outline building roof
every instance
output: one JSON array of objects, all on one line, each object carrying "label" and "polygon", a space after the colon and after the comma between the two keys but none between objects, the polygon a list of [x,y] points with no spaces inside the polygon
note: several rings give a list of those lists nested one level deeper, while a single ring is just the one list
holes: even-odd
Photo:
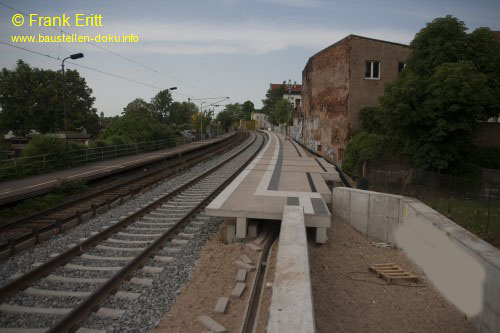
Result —
[{"label": "building roof", "polygon": [[318,52],[309,58],[309,60],[313,59],[314,58],[320,54],[329,50],[336,47],[336,46],[346,42],[353,39],[361,39],[391,44],[400,46],[408,48],[410,46],[409,45],[393,42],[382,40],[367,37],[351,34],[347,36],[338,41],[322,50]]},{"label": "building roof", "polygon": [[[293,84],[289,87],[291,87],[291,93],[296,93],[300,94],[302,90],[302,85],[300,84]],[[275,84],[271,83],[270,86],[271,90],[279,89],[283,84],[286,92],[288,92],[288,84],[286,83]]]}]

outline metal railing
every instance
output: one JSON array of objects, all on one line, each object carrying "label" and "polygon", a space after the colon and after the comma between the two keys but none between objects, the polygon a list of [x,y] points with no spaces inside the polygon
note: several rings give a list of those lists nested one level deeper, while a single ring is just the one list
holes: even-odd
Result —
[{"label": "metal railing", "polygon": [[[178,137],[173,140],[169,139],[146,142],[124,144],[119,145],[96,147],[69,151],[67,156],[52,154],[15,158],[0,161],[0,180],[12,178],[16,178],[59,170],[69,167],[79,166],[94,162],[112,159],[125,156],[154,151],[181,145],[200,140],[200,134],[191,139],[186,137]],[[219,133],[220,136],[225,133]]]},{"label": "metal railing", "polygon": [[408,170],[371,170],[368,179],[368,189],[370,190],[414,197],[420,200],[465,228],[500,248],[500,183],[484,177],[480,180],[469,179],[417,169]]}]

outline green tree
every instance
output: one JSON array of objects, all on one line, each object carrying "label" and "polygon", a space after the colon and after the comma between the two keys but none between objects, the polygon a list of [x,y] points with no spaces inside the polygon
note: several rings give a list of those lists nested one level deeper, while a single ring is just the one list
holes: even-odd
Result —
[{"label": "green tree", "polygon": [[274,125],[278,125],[282,123],[289,123],[291,120],[291,114],[293,110],[293,105],[285,99],[281,99],[275,103],[269,114],[269,121]]},{"label": "green tree", "polygon": [[158,118],[158,119],[166,121],[169,117],[173,100],[171,94],[169,90],[162,90],[155,95],[151,100],[150,105],[151,103],[151,109]]},{"label": "green tree", "polygon": [[500,115],[500,41],[489,28],[478,28],[468,35],[467,41],[468,55],[468,60],[472,61],[477,69],[487,77],[487,84],[491,91],[494,97],[493,104],[488,106],[489,113],[494,116]]},{"label": "green tree", "polygon": [[191,117],[191,127],[196,131],[197,135],[200,133],[200,126],[202,126],[203,130],[204,133],[207,128],[207,126],[211,123],[213,116],[214,112],[211,110],[207,111],[203,111],[203,113],[198,112],[194,113]]},{"label": "green tree", "polygon": [[184,127],[190,124],[192,116],[198,111],[198,107],[194,103],[190,102],[173,102],[170,109],[170,113],[168,119],[168,123],[175,126],[179,128]]},{"label": "green tree", "polygon": [[234,121],[238,121],[241,119],[245,119],[245,115],[243,109],[243,105],[239,103],[235,103],[231,104],[227,104],[225,108],[225,110],[231,114],[234,119]]},{"label": "green tree", "polygon": [[167,124],[158,121],[156,114],[150,109],[150,104],[139,98],[131,102],[125,107],[121,117],[115,118],[109,126],[101,134],[101,138],[109,142],[113,140],[116,142],[122,140],[129,143],[145,142],[166,139],[175,139],[174,133]]},{"label": "green tree", "polygon": [[242,106],[242,110],[244,115],[244,119],[246,120],[250,120],[251,118],[251,114],[256,111],[255,110],[254,102],[253,104],[252,102],[248,100],[244,102]]},{"label": "green tree", "polygon": [[[62,93],[62,77],[61,72],[33,68],[23,61],[19,60],[14,70],[3,68],[0,74],[0,96],[1,118],[6,130],[11,130],[18,135],[25,135],[33,129],[42,133],[61,132],[64,128],[64,115]],[[85,79],[81,77],[77,71],[68,69],[65,73],[68,131],[79,131],[84,129],[94,135],[99,129],[97,111],[93,106],[95,99],[92,95],[92,91],[87,85]]]},{"label": "green tree", "polygon": [[466,42],[467,36],[466,31],[467,29],[464,22],[448,14],[446,17],[438,18],[427,24],[425,28],[421,29],[410,44],[412,52],[407,62],[407,68],[423,76],[433,73],[435,67],[443,63],[454,62],[462,60],[466,60],[467,51]]},{"label": "green tree", "polygon": [[227,110],[226,110],[219,112],[216,117],[216,119],[221,125],[223,129],[227,131],[231,126],[237,119],[235,118],[235,114]]},{"label": "green tree", "polygon": [[262,99],[263,105],[263,107],[260,112],[270,115],[271,111],[278,102],[282,100],[285,92],[285,88],[284,84],[277,89],[271,89],[270,87],[266,93],[266,97],[263,101]]},{"label": "green tree", "polygon": [[461,172],[468,161],[473,144],[477,121],[486,119],[499,113],[498,102],[498,92],[500,53],[488,50],[500,50],[500,45],[488,29],[480,28],[468,36],[463,22],[451,16],[434,20],[419,32],[410,45],[412,52],[408,60],[406,68],[397,79],[386,87],[384,95],[380,99],[380,107],[361,112],[362,130],[396,138],[395,142],[402,142],[402,151],[411,159],[415,166],[442,172]]}]

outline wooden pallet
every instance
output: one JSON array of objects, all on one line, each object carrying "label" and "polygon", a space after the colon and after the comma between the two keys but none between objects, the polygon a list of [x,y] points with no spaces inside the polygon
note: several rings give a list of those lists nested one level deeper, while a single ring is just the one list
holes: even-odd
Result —
[{"label": "wooden pallet", "polygon": [[379,277],[385,278],[388,284],[395,280],[405,280],[413,282],[418,282],[418,277],[404,270],[399,266],[393,263],[386,263],[382,264],[371,264],[369,267],[369,271],[373,271]]}]

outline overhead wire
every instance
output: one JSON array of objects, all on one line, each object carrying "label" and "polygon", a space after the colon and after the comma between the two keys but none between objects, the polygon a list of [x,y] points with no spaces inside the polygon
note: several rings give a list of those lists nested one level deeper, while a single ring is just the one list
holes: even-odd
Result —
[{"label": "overhead wire", "polygon": [[[108,72],[88,66],[69,61],[66,62],[66,63],[83,68],[103,74],[113,77],[131,82],[145,86],[160,90],[166,90],[163,88],[143,82],[116,74]],[[50,55],[35,51],[15,45],[8,43],[0,41],[0,44],[2,44],[22,50],[28,52],[49,58],[51,59],[60,61],[62,59]],[[170,91],[170,92],[187,98],[191,98],[192,97],[175,91]]]},{"label": "overhead wire", "polygon": [[[213,95],[222,95],[217,93],[216,93],[204,88],[195,85],[183,80],[177,78],[171,75],[161,72],[141,63],[137,62],[137,61],[110,50],[102,46],[96,44],[86,40],[86,43],[120,58],[127,61],[154,72],[160,75],[164,76],[181,83],[192,87],[193,88],[209,93]],[[0,1],[0,5],[10,9],[18,13],[29,16],[30,15],[22,11],[4,3],[4,2]],[[70,33],[64,30],[57,27],[52,26],[51,28],[55,29],[61,33],[69,34]],[[182,94],[176,93],[180,95]]]}]

